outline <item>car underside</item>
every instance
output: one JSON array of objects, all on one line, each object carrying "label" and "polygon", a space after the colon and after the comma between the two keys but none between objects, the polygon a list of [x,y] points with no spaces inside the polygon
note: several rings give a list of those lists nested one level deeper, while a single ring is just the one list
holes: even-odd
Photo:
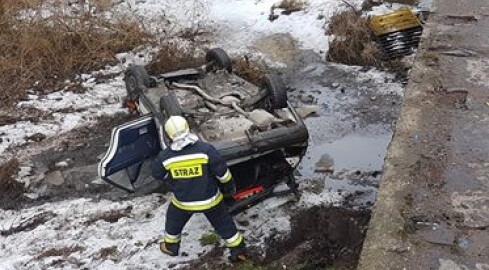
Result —
[{"label": "car underside", "polygon": [[[132,66],[127,69],[125,76],[127,95],[124,104],[128,109],[139,114],[140,118],[115,128],[112,133],[110,146],[99,166],[99,173],[102,179],[129,192],[135,192],[145,183],[149,182],[155,186],[150,176],[144,176],[144,163],[154,157],[160,151],[171,143],[161,127],[167,118],[173,115],[184,116],[188,121],[192,133],[198,135],[199,139],[213,145],[228,164],[236,183],[237,194],[230,204],[230,213],[237,213],[271,196],[293,193],[298,194],[293,172],[307,149],[308,135],[307,129],[295,110],[287,100],[286,88],[281,78],[276,75],[264,75],[262,85],[257,86],[232,73],[231,60],[222,49],[211,49],[206,56],[207,64],[197,69],[190,69],[150,76],[142,66]],[[288,188],[277,192],[277,186],[284,182]]]}]

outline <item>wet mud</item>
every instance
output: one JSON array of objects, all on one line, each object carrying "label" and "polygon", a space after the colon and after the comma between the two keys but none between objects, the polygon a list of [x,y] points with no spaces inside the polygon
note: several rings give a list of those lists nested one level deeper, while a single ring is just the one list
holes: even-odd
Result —
[{"label": "wet mud", "polygon": [[266,239],[266,252],[264,257],[259,255],[257,250],[250,249],[250,260],[243,264],[230,264],[221,260],[225,250],[221,247],[217,247],[183,269],[217,269],[221,270],[234,269],[254,269],[271,270],[286,269],[303,270],[326,269],[330,267],[334,269],[355,269],[357,264],[370,217],[370,209],[356,210],[343,208],[316,206],[299,212],[291,217],[292,231],[287,235],[273,235]]},{"label": "wet mud", "polygon": [[270,266],[274,268],[283,268],[284,265],[293,269],[321,269],[329,267],[334,267],[348,269],[353,269],[356,267],[362,246],[370,216],[370,210],[361,210],[357,211],[343,208],[328,208],[317,206],[299,213],[298,215],[292,217],[292,232],[286,239],[277,241],[272,239],[268,241],[267,257],[265,261],[270,262]]}]

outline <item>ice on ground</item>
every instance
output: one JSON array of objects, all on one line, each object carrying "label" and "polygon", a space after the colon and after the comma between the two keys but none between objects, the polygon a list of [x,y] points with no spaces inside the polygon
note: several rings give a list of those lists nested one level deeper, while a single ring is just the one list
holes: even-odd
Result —
[{"label": "ice on ground", "polygon": [[395,74],[390,73],[379,70],[375,68],[372,68],[367,71],[360,71],[364,68],[360,66],[348,66],[344,65],[332,64],[336,67],[340,69],[354,73],[357,81],[365,83],[372,82],[378,86],[376,88],[379,94],[389,94],[393,95],[404,96],[404,90],[403,86],[399,82],[395,82]]}]

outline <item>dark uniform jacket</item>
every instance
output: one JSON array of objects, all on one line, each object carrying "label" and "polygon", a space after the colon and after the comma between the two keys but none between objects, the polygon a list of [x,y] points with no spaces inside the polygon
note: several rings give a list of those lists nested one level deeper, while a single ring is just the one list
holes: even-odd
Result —
[{"label": "dark uniform jacket", "polygon": [[179,151],[174,151],[168,148],[159,153],[154,162],[152,168],[153,177],[158,180],[162,180],[167,177],[173,194],[172,203],[177,207],[184,210],[193,211],[201,211],[209,209],[220,203],[223,199],[223,195],[219,190],[217,180],[226,185],[231,184],[232,176],[227,166],[216,149],[212,145],[198,141],[193,144],[188,145]]}]

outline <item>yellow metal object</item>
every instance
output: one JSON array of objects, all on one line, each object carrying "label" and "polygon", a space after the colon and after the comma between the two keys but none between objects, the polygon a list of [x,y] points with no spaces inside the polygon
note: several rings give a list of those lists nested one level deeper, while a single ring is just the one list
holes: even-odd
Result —
[{"label": "yellow metal object", "polygon": [[410,9],[402,9],[395,12],[384,15],[372,16],[370,23],[375,35],[380,36],[390,33],[404,30],[412,28],[421,26],[420,22],[415,15]]}]

